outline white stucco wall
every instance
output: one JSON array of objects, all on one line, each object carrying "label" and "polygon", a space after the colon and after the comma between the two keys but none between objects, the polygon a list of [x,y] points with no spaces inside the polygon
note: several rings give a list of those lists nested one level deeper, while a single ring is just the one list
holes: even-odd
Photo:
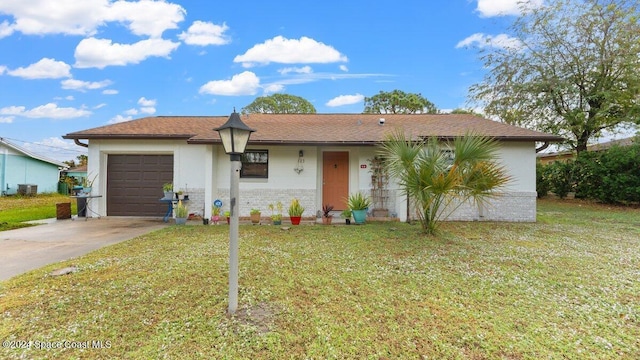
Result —
[{"label": "white stucco wall", "polygon": [[[369,195],[371,176],[368,160],[375,156],[377,148],[369,146],[249,146],[248,150],[269,150],[269,179],[240,179],[240,216],[248,216],[251,208],[261,209],[264,216],[269,216],[268,204],[281,201],[286,209],[292,198],[297,197],[305,208],[304,216],[314,216],[322,205],[322,151],[349,151],[349,194],[360,190]],[[100,174],[93,184],[100,194],[106,195],[106,162],[109,154],[174,154],[174,184],[177,189],[187,189],[190,199],[190,211],[195,211],[207,217],[211,217],[211,207],[215,199],[223,200],[225,210],[229,206],[230,162],[221,145],[188,145],[186,141],[152,140],[137,141],[121,140],[91,140],[89,150],[89,165],[88,174]],[[502,142],[499,154],[501,163],[507,167],[513,179],[498,198],[485,208],[481,209],[471,205],[461,207],[451,219],[456,220],[484,220],[535,221],[536,194],[535,189],[535,150],[533,142]],[[397,215],[402,221],[406,220],[406,202],[396,184],[389,183],[389,210],[392,215]],[[92,210],[106,215],[106,198],[91,201]],[[294,169],[298,164],[298,154],[301,149],[304,154],[303,171],[297,173]]]},{"label": "white stucco wall", "polygon": [[[497,196],[489,200],[485,207],[470,203],[463,204],[459,207],[449,216],[447,220],[474,221],[501,221],[536,222],[536,183],[535,174],[535,144],[531,142],[501,142],[498,154],[499,162],[506,168],[511,180],[504,188],[496,192]],[[403,197],[399,196],[396,203],[397,209],[406,209],[406,202]],[[406,220],[406,210],[399,210],[400,219]]]},{"label": "white stucco wall", "polygon": [[[89,158],[87,172],[89,179],[98,173],[93,185],[95,193],[104,196],[101,198],[93,199],[90,203],[91,210],[99,214],[106,214],[106,196],[107,160],[109,154],[136,154],[159,155],[174,155],[174,184],[175,190],[187,190],[190,198],[189,206],[191,212],[196,211],[201,214],[204,210],[204,201],[206,178],[206,160],[208,156],[207,151],[212,147],[204,145],[189,145],[185,141],[165,140],[161,141],[149,140],[91,140],[88,154]],[[159,197],[161,194],[161,189],[159,189]]]}]

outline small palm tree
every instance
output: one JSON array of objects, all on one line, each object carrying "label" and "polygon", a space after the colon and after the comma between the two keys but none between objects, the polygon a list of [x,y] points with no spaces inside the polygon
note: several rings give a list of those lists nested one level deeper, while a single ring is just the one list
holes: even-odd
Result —
[{"label": "small palm tree", "polygon": [[496,162],[498,145],[496,141],[487,137],[470,134],[455,138],[447,151],[443,151],[443,144],[436,138],[432,138],[413,141],[407,138],[403,132],[397,131],[387,136],[381,147],[381,153],[390,174],[399,181],[406,195],[415,200],[418,207],[418,217],[426,234],[432,235],[436,233],[439,222],[450,215],[460,206],[469,200],[479,205],[496,195],[495,190],[505,185],[510,179],[505,169]]}]

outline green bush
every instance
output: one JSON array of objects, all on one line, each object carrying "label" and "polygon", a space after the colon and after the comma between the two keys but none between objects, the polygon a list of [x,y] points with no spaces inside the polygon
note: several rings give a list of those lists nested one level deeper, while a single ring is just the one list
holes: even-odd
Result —
[{"label": "green bush", "polygon": [[565,162],[557,161],[546,166],[544,170],[544,176],[548,179],[550,190],[560,198],[565,198],[568,194],[570,192],[574,191],[575,185],[574,172],[575,174],[575,163],[572,161]]},{"label": "green bush", "polygon": [[623,204],[640,203],[640,142],[636,141],[632,145],[623,147],[615,146],[608,150],[600,152],[591,152],[581,154],[576,162],[580,180],[576,188],[576,196],[597,200],[604,203]]},{"label": "green bush", "polygon": [[545,165],[538,161],[536,164],[536,185],[537,197],[540,198],[547,196],[551,188],[550,182],[548,178],[548,166]]}]

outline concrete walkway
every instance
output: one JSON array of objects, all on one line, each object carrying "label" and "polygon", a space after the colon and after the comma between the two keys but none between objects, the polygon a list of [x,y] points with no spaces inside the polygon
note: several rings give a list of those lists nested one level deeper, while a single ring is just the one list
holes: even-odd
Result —
[{"label": "concrete walkway", "polygon": [[42,225],[0,232],[0,281],[8,280],[12,277],[43,266],[83,255],[102,247],[124,241],[167,226],[161,219],[147,218],[104,217],[100,218],[81,218],[74,220],[46,220]]}]

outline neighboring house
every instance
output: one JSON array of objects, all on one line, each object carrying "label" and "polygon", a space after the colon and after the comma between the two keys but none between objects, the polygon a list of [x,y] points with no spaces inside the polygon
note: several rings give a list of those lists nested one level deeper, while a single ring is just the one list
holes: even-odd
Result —
[{"label": "neighboring house", "polygon": [[66,177],[74,178],[76,183],[78,184],[82,184],[85,179],[87,179],[87,165],[82,165],[72,168],[70,168],[62,172],[62,174],[68,176]]},{"label": "neighboring house", "polygon": [[[520,128],[466,114],[411,115],[345,114],[251,114],[242,116],[242,121],[257,131],[252,133],[243,162],[240,184],[240,216],[248,216],[251,208],[267,209],[268,204],[280,201],[287,206],[292,198],[297,197],[306,209],[304,216],[315,216],[324,204],[332,204],[337,209],[344,209],[347,195],[358,191],[369,192],[371,187],[370,161],[376,154],[378,144],[392,131],[401,130],[413,138],[436,136],[443,140],[473,132],[496,138],[500,143],[499,159],[513,179],[498,198],[482,209],[469,205],[461,208],[450,219],[477,220],[536,221],[535,165],[536,161],[535,142],[554,142],[563,140],[556,136]],[[98,174],[93,187],[95,193],[103,196],[92,201],[93,210],[106,216],[162,216],[167,206],[160,203],[163,183],[172,182],[175,190],[185,190],[189,196],[188,208],[209,218],[213,201],[220,198],[229,209],[230,163],[215,129],[227,121],[228,116],[160,116],[146,118],[70,133],[63,137],[81,143],[88,140],[89,173]],[[407,219],[405,198],[393,182],[389,185],[388,210],[402,220]]]},{"label": "neighboring house", "polygon": [[87,176],[87,164],[63,170],[61,174],[64,179],[64,183],[59,185],[59,193],[76,194],[85,181],[89,182],[90,180]]},{"label": "neighboring house", "polygon": [[60,171],[66,168],[66,164],[32,153],[25,149],[0,137],[0,183],[2,195],[10,195],[15,194],[19,191],[31,193],[56,192],[60,174]]},{"label": "neighboring house", "polygon": [[[556,161],[560,161],[564,162],[575,159],[577,153],[573,150],[563,150],[565,151],[553,152],[546,152],[548,153],[541,152],[537,154],[537,158],[541,164],[545,165]],[[601,151],[606,150],[614,146],[629,146],[635,141],[636,137],[631,137],[622,139],[613,140],[606,142],[590,145],[587,146],[587,151]]]}]

